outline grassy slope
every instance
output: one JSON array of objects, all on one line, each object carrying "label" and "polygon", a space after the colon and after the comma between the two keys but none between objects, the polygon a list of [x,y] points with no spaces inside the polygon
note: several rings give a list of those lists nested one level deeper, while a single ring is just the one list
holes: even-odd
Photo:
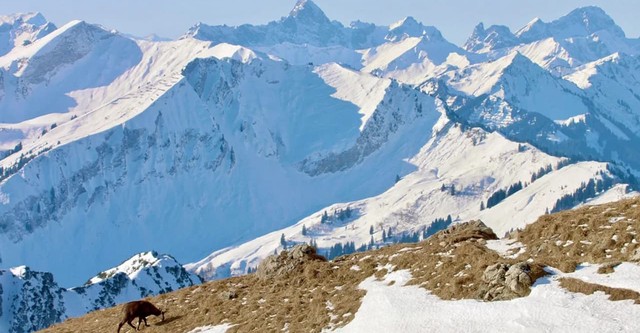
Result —
[{"label": "grassy slope", "polygon": [[[144,329],[150,332],[186,332],[197,327],[222,323],[235,324],[229,332],[280,332],[287,324],[291,332],[320,332],[323,328],[342,326],[349,322],[359,308],[364,291],[358,289],[358,284],[371,275],[383,277],[389,269],[409,269],[414,279],[411,283],[424,287],[443,299],[477,298],[479,291],[484,285],[482,274],[487,266],[496,263],[513,263],[531,259],[536,263],[556,267],[566,272],[573,271],[577,262],[600,263],[618,261],[629,261],[638,245],[635,240],[636,233],[640,228],[640,198],[605,205],[588,207],[541,217],[538,221],[511,236],[524,245],[525,251],[515,259],[506,259],[486,247],[484,239],[473,235],[463,227],[439,233],[419,244],[400,244],[373,251],[345,256],[331,262],[309,262],[282,279],[264,281],[252,275],[211,282],[148,299],[168,312],[164,323],[155,318],[149,320],[151,327]],[[80,318],[69,319],[42,332],[114,332],[121,317],[121,306],[94,312]],[[579,287],[569,289],[576,292],[583,292]],[[133,332],[130,326],[122,332]],[[596,290],[598,285],[585,289]]]}]

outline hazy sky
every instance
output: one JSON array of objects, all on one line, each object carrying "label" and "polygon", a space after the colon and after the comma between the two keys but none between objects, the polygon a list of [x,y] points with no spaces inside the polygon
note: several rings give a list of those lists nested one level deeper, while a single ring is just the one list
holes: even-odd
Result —
[{"label": "hazy sky", "polygon": [[[357,19],[382,25],[388,25],[406,16],[411,16],[428,25],[436,26],[446,38],[457,44],[462,44],[470,34],[476,24],[482,22],[487,26],[493,24],[508,25],[514,32],[536,16],[547,22],[566,14],[572,9],[583,6],[596,5],[604,9],[623,29],[629,37],[640,37],[640,22],[637,18],[640,11],[640,0],[412,0],[377,1],[367,0],[314,0],[330,18],[346,24]],[[262,24],[285,16],[295,4],[296,0],[255,0],[251,1],[207,0],[8,0],[0,0],[0,14],[8,14],[18,12],[38,11],[59,26],[73,19],[80,19],[126,33],[143,36],[153,33],[166,37],[174,38],[181,35],[198,21],[213,25],[223,24],[234,25],[245,23]]]}]

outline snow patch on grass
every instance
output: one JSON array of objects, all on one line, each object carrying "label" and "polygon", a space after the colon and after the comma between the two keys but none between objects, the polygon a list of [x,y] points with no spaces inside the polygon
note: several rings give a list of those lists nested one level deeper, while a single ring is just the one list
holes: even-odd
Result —
[{"label": "snow patch on grass", "polygon": [[223,333],[228,332],[226,331],[234,325],[225,324],[221,324],[223,325],[218,325],[214,326],[212,325],[208,326],[200,327],[188,332],[189,333]]},{"label": "snow patch on grass", "polygon": [[579,332],[586,331],[635,331],[640,329],[640,323],[636,319],[640,313],[640,307],[633,306],[631,301],[611,302],[602,294],[586,295],[571,293],[560,287],[557,280],[561,275],[539,279],[532,289],[530,296],[503,302],[483,302],[471,300],[444,301],[417,286],[405,286],[412,276],[407,270],[389,273],[381,282],[372,277],[359,284],[361,288],[367,291],[362,304],[353,321],[344,327],[337,329],[333,332],[421,332],[432,331],[435,327],[440,332],[528,332],[535,328],[541,331]]}]

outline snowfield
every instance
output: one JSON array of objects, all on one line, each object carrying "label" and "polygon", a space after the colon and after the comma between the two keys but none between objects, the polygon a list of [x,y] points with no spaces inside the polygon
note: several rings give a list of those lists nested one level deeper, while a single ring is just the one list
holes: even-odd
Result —
[{"label": "snowfield", "polygon": [[[589,295],[570,293],[560,287],[557,279],[565,275],[557,272],[536,282],[529,296],[509,301],[485,302],[470,300],[444,301],[417,286],[404,286],[412,278],[406,270],[389,273],[381,282],[372,277],[363,282],[360,287],[367,292],[360,308],[352,321],[344,327],[324,332],[427,332],[431,331],[446,332],[583,332],[587,331],[610,332],[617,331],[632,332],[640,329],[640,324],[636,319],[640,314],[640,307],[633,306],[633,301],[608,301],[608,296],[600,293]],[[638,269],[615,272],[610,279],[619,279],[624,280],[637,278]],[[569,276],[586,279],[594,274],[581,269]],[[636,279],[634,289],[639,286]]]}]

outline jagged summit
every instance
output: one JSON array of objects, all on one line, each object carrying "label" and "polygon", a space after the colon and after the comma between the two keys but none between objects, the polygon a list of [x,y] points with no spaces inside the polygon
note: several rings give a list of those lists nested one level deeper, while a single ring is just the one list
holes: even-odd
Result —
[{"label": "jagged summit", "polygon": [[390,30],[393,30],[401,27],[410,28],[418,28],[416,29],[422,28],[422,24],[418,22],[415,18],[411,16],[408,16],[394,23],[389,26]]},{"label": "jagged summit", "polygon": [[299,20],[308,21],[326,22],[330,22],[330,21],[323,11],[311,0],[299,0],[289,14],[288,18],[289,17],[295,18]]},{"label": "jagged summit", "polygon": [[493,25],[486,29],[485,28],[483,23],[481,21],[474,29],[473,33],[466,42],[463,47],[467,51],[482,53],[488,50],[497,49],[513,46],[518,44],[517,37],[512,33],[508,27],[501,25]]},{"label": "jagged summit", "polygon": [[409,16],[389,26],[389,32],[385,39],[394,42],[410,37],[425,37],[431,41],[445,41],[440,31],[436,28],[432,26],[426,26],[416,20],[415,18]]}]

